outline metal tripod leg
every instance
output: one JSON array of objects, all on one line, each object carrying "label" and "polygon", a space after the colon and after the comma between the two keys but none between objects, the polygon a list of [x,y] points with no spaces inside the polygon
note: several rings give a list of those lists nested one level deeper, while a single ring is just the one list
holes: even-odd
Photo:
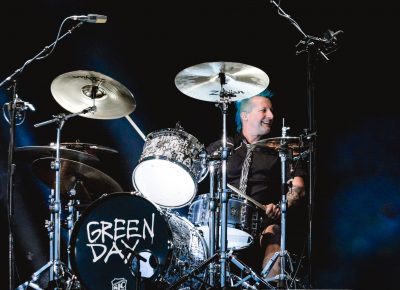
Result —
[{"label": "metal tripod leg", "polygon": [[30,287],[34,289],[37,289],[44,290],[38,286],[35,282],[39,279],[40,274],[49,268],[53,265],[53,261],[49,261],[49,262],[31,275],[31,279],[23,283],[16,288],[16,290],[24,290],[29,288],[27,287]]},{"label": "metal tripod leg", "polygon": [[279,286],[284,286],[286,281],[289,279],[293,279],[288,274],[282,273],[285,269],[281,268],[282,270],[280,274],[276,275],[273,277],[267,277],[273,266],[275,262],[277,262],[278,258],[283,259],[287,257],[290,267],[292,273],[293,271],[293,266],[289,255],[287,251],[282,251],[278,252],[275,252],[274,254],[269,261],[265,266],[261,273],[261,275],[265,280],[269,282],[273,281],[277,281]]},{"label": "metal tripod leg", "polygon": [[[272,268],[274,264],[279,256],[280,252],[275,252],[274,254],[268,262],[262,271],[261,274],[263,277],[267,277],[267,276]],[[275,280],[275,276],[274,278],[265,278],[268,279],[270,281]]]},{"label": "metal tripod leg", "polygon": [[[273,290],[276,289],[272,285],[268,283],[268,280],[256,274],[251,268],[247,266],[237,258],[231,253],[228,259],[230,261],[235,265],[242,271],[248,275],[240,279],[240,281],[233,285],[231,286],[235,287],[242,286],[247,289],[252,289],[257,290],[261,283]],[[254,285],[249,284],[250,279],[254,279],[255,283]]]},{"label": "metal tripod leg", "polygon": [[[194,278],[198,278],[195,276],[206,268],[206,267],[217,259],[219,259],[219,253],[215,253],[215,254],[206,260],[195,268],[189,273],[183,276],[172,285],[167,288],[166,290],[170,290],[177,289],[180,285],[186,281],[191,277]],[[201,281],[205,284],[208,284],[208,286],[214,286],[207,283],[205,282],[207,281]]]}]

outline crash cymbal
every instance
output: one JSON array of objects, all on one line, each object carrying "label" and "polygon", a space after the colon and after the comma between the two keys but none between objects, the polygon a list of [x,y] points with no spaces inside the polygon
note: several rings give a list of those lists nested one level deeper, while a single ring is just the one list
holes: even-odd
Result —
[{"label": "crash cymbal", "polygon": [[[27,162],[31,163],[34,160],[45,157],[50,157],[54,159],[56,156],[56,145],[52,143],[48,146],[31,146],[17,147],[15,150],[16,160],[23,162]],[[100,162],[100,159],[95,155],[77,150],[71,149],[65,147],[60,145],[60,158],[72,160],[91,165],[94,165]]]},{"label": "crash cymbal", "polygon": [[287,146],[288,148],[293,150],[297,152],[300,150],[301,145],[300,138],[298,137],[293,137],[287,136],[285,137],[277,137],[264,139],[260,140],[255,143],[253,143],[254,146],[263,147],[267,147],[273,149],[278,150],[283,146]]},{"label": "crash cymbal", "polygon": [[[66,159],[60,159],[61,163],[60,176],[60,193],[64,199],[68,198],[68,193],[74,186],[76,190],[76,194],[75,198],[80,200],[83,203],[93,201],[105,193],[109,193],[118,191],[122,191],[121,186],[112,178],[110,176],[95,168],[80,162]],[[32,163],[32,167],[34,174],[51,188],[55,188],[55,171],[51,169],[50,165],[54,158],[46,157],[37,159]]]},{"label": "crash cymbal", "polygon": [[97,119],[114,119],[126,116],[133,112],[136,107],[136,103],[132,94],[125,86],[113,79],[100,73],[93,71],[78,70],[62,74],[55,78],[51,85],[51,92],[56,101],[65,109],[73,113],[78,113],[92,106],[96,106],[96,111],[79,115],[83,117]]},{"label": "crash cymbal", "polygon": [[236,101],[254,96],[266,89],[269,84],[269,78],[265,72],[258,68],[246,64],[230,62],[209,62],[199,64],[185,69],[178,73],[175,78],[175,85],[181,92],[193,98],[205,101],[216,102],[220,102],[220,93],[222,89],[230,96],[230,101]]}]

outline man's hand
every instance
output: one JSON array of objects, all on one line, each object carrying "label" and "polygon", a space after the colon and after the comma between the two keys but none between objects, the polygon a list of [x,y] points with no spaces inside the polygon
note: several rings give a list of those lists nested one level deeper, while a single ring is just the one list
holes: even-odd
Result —
[{"label": "man's hand", "polygon": [[271,203],[267,205],[264,205],[265,211],[268,218],[275,219],[279,219],[281,215],[281,213],[280,206],[272,203]]},{"label": "man's hand", "polygon": [[299,177],[295,177],[294,179],[290,179],[288,182],[289,186],[289,191],[287,192],[287,196],[288,206],[289,208],[297,203],[297,201],[305,195],[304,181],[303,178]]}]

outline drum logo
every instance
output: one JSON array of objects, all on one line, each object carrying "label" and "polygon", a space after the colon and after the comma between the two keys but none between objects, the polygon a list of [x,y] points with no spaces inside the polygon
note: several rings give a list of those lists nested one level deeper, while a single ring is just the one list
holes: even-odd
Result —
[{"label": "drum logo", "polygon": [[124,278],[116,278],[111,281],[112,286],[112,290],[126,290],[127,288],[126,289],[127,284],[127,280]]},{"label": "drum logo", "polygon": [[[149,221],[145,217],[142,221],[138,219],[128,219],[130,220],[115,218],[112,222],[104,220],[96,221],[91,221],[87,223],[86,228],[87,239],[88,243],[86,244],[91,250],[93,257],[92,263],[96,263],[102,259],[104,263],[107,263],[110,257],[114,255],[119,256],[124,262],[126,264],[135,250],[140,241],[145,241],[149,238],[152,245],[155,234],[154,230],[155,216],[153,212]],[[121,288],[112,288],[116,290]]]}]

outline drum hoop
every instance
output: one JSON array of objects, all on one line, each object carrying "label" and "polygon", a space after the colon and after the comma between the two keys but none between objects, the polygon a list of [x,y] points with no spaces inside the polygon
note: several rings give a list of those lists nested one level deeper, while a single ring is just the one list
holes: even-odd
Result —
[{"label": "drum hoop", "polygon": [[[179,208],[184,207],[191,203],[196,196],[196,194],[198,190],[198,182],[196,182],[196,178],[195,178],[193,173],[192,172],[187,170],[187,167],[178,162],[177,162],[166,157],[160,156],[151,157],[149,156],[140,161],[136,167],[135,168],[132,175],[132,181],[135,188],[139,193],[140,191],[138,187],[137,187],[135,178],[135,174],[139,165],[145,161],[152,160],[156,159],[165,160],[178,165],[182,168],[187,172],[188,172],[192,180],[195,186],[194,191],[190,200],[184,204],[183,205],[175,206],[164,206],[160,204],[156,204],[159,206],[157,207],[168,208]],[[145,195],[142,193],[141,193],[141,194]]]},{"label": "drum hoop", "polygon": [[200,144],[203,148],[205,146],[201,143],[199,141],[195,136],[181,129],[169,128],[164,128],[166,129],[162,129],[156,130],[148,134],[147,137],[148,140],[151,140],[159,135],[160,135],[165,132],[170,133],[174,133],[175,135],[179,135],[185,137],[186,137],[190,140],[193,140]]},{"label": "drum hoop", "polygon": [[[163,156],[149,156],[140,160],[135,168],[134,173],[139,165],[143,162],[146,161],[157,159],[168,161],[177,165],[178,165],[186,171],[187,171],[188,167],[184,165],[182,165],[182,163],[170,158]],[[194,174],[190,171],[189,173],[194,183],[197,183]]]},{"label": "drum hoop", "polygon": [[[232,193],[228,199],[228,204],[230,200],[233,200],[238,201],[256,210],[257,210],[257,207],[255,206],[250,202],[246,202],[246,200],[245,198],[235,194],[236,195],[232,195]],[[199,194],[201,195],[197,195],[195,200],[192,202],[196,202],[205,199],[207,199],[207,194]]]}]

